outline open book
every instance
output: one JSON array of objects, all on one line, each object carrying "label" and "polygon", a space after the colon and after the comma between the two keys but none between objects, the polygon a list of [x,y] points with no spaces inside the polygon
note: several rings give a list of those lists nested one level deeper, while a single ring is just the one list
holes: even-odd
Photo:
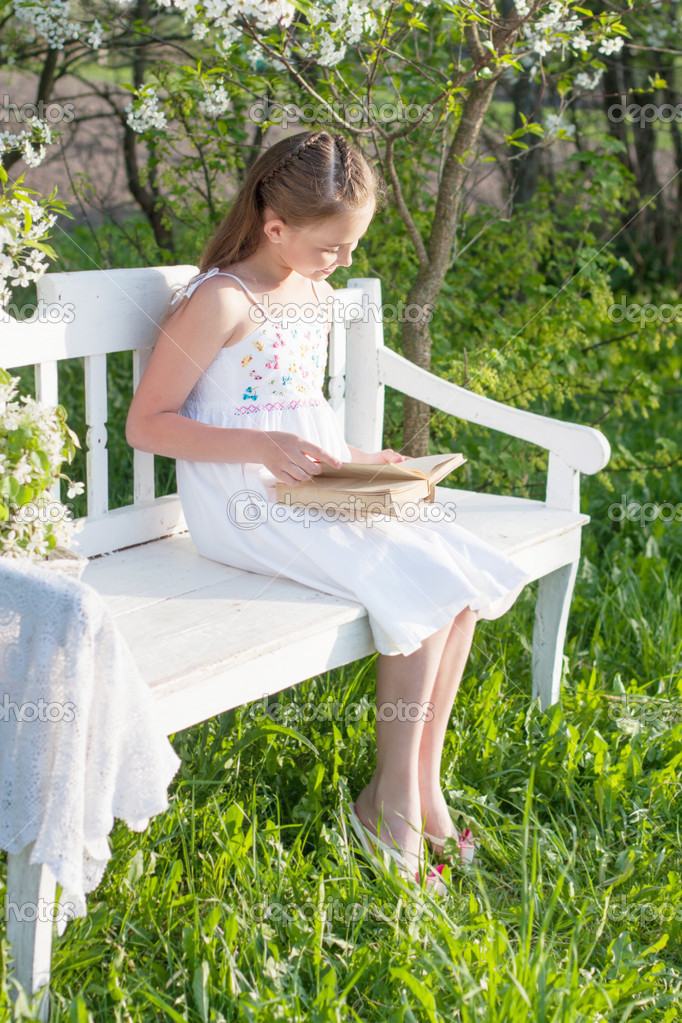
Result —
[{"label": "open book", "polygon": [[319,508],[337,508],[343,511],[352,511],[358,518],[374,513],[397,515],[401,507],[408,503],[423,501],[433,502],[436,484],[466,460],[461,453],[447,455],[441,454],[408,459],[402,462],[370,464],[345,462],[338,469],[322,461],[322,471],[311,480],[295,484],[276,481],[276,501],[281,504],[312,506]]}]

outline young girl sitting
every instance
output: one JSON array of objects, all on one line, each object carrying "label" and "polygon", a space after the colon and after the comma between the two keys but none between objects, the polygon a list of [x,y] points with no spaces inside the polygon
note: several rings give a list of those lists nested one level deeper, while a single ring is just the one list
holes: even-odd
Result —
[{"label": "young girl sitting", "polygon": [[[175,295],[129,412],[125,434],[133,447],[176,459],[178,492],[194,546],[203,557],[268,576],[279,575],[366,606],[376,649],[377,754],[375,774],[348,809],[351,823],[366,851],[390,852],[405,877],[419,879],[425,857],[424,838],[437,853],[447,837],[458,840],[463,858],[470,858],[470,836],[457,833],[439,782],[445,731],[479,618],[496,619],[512,605],[529,578],[513,562],[462,527],[424,511],[417,521],[377,515],[371,521],[282,513],[285,506],[275,504],[275,481],[293,483],[313,479],[323,462],[397,462],[405,457],[390,448],[369,453],[348,445],[323,391],[332,289],[326,279],[337,266],[351,266],[351,255],[385,197],[385,186],[367,161],[342,135],[319,130],[287,137],[264,152],[252,166],[226,218],[218,227],[200,259],[201,272]],[[268,314],[275,303],[289,313],[289,320]],[[422,707],[422,714],[398,712],[407,705]]]}]

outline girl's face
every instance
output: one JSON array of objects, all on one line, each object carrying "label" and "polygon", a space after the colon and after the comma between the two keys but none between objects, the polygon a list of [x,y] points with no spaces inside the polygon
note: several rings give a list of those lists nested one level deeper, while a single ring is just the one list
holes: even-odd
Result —
[{"label": "girl's face", "polygon": [[273,215],[265,220],[264,229],[269,240],[278,246],[275,254],[288,267],[304,276],[317,280],[327,278],[337,266],[350,266],[352,262],[351,254],[368,228],[376,209],[373,203],[361,209],[350,213],[336,215],[305,227],[292,227]]}]

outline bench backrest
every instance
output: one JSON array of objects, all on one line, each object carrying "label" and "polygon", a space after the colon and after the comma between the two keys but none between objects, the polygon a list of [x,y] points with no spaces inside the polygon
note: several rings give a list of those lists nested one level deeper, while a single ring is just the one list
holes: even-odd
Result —
[{"label": "bench backrest", "polygon": [[[57,364],[63,359],[83,358],[87,436],[79,438],[86,451],[87,514],[73,547],[90,557],[186,530],[178,494],[155,497],[153,454],[134,451],[134,503],[122,508],[109,509],[107,434],[107,354],[132,350],[133,388],[139,383],[176,287],[186,283],[199,271],[195,265],[169,266],[43,274],[37,283],[38,315],[30,322],[19,322],[6,316],[0,331],[0,365],[7,369],[35,365],[36,399],[49,406],[59,403]],[[382,446],[383,418],[383,387],[379,380],[376,351],[383,343],[380,282],[375,278],[351,279],[346,288],[335,290],[329,353],[328,398],[339,419],[348,444],[374,451]]]}]

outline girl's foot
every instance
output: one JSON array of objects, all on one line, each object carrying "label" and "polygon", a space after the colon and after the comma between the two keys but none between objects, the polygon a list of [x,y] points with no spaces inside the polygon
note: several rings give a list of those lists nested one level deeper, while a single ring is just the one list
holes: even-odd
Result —
[{"label": "girl's foot", "polygon": [[442,880],[441,875],[443,864],[437,866],[426,874],[426,866],[424,863],[414,872],[399,848],[386,844],[379,839],[374,830],[370,830],[359,818],[356,811],[356,804],[350,803],[348,807],[348,818],[353,830],[363,849],[371,858],[382,859],[386,855],[397,863],[399,873],[407,882],[413,882],[420,887],[425,876],[426,888],[440,895],[445,894],[447,889]]},{"label": "girl's foot", "polygon": [[409,866],[413,874],[421,868],[424,855],[420,826],[411,824],[410,810],[414,809],[407,800],[396,806],[376,799],[372,782],[361,791],[354,804],[357,818],[370,836],[376,836],[383,843],[399,853]]},{"label": "girl's foot", "polygon": [[[453,838],[459,849],[459,857],[462,863],[471,863],[474,859],[476,843],[473,834],[468,827],[460,833],[453,823],[448,806],[442,793],[438,793],[429,803],[423,802],[424,831],[423,835],[433,853],[439,857],[444,857],[444,844],[446,839]],[[452,859],[448,855],[445,859]]]}]

